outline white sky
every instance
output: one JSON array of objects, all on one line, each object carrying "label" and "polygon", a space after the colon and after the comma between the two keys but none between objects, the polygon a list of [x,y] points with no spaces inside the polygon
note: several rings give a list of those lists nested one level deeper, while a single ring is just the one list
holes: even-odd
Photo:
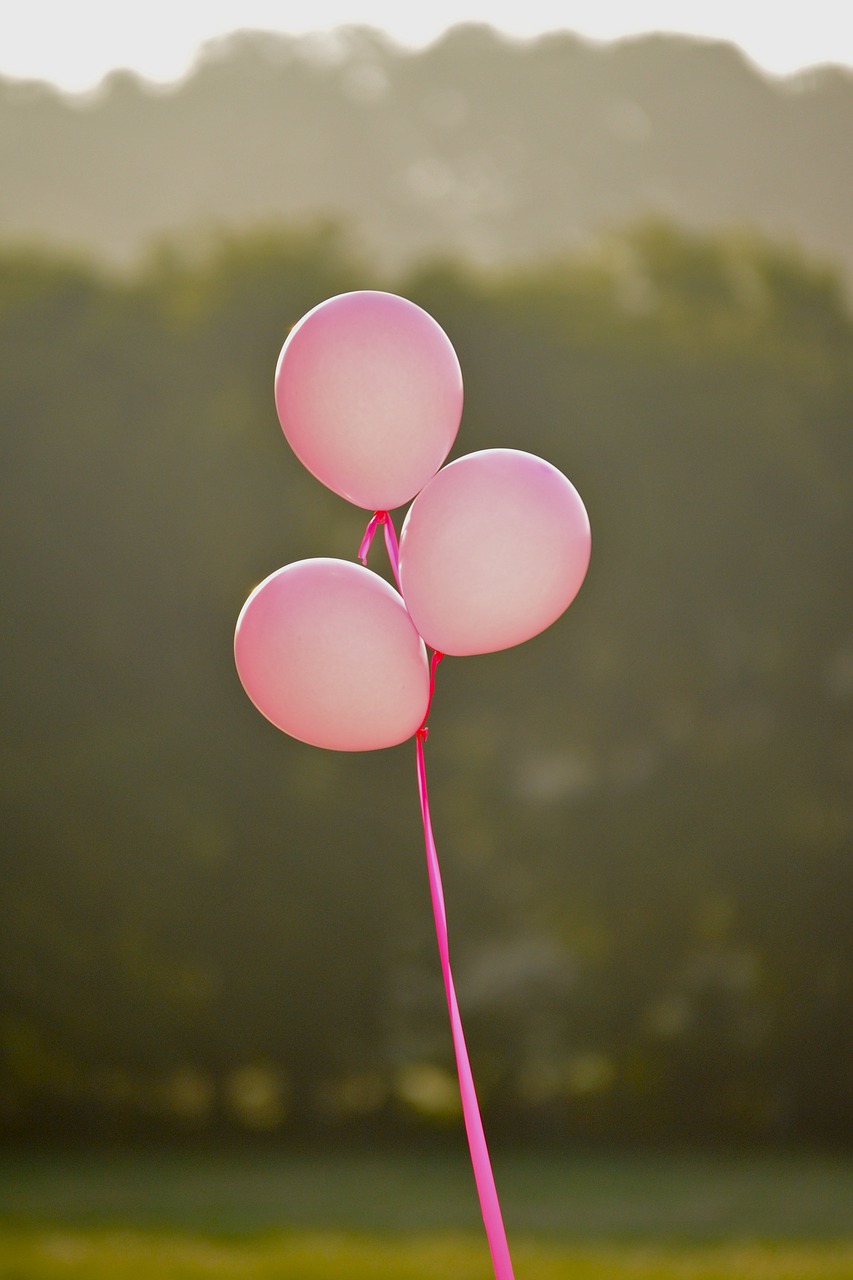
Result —
[{"label": "white sky", "polygon": [[784,75],[817,63],[834,62],[853,67],[853,0],[603,0],[301,0],[134,0],[0,0],[0,73],[11,77],[45,79],[73,92],[94,88],[113,67],[131,67],[150,80],[168,82],[187,72],[201,42],[239,28],[251,27],[297,34],[348,24],[368,25],[386,30],[396,42],[415,48],[429,43],[448,27],[464,21],[483,21],[512,36],[527,37],[562,27],[599,41],[645,31],[663,30],[730,40],[739,45],[753,61],[771,74]]}]

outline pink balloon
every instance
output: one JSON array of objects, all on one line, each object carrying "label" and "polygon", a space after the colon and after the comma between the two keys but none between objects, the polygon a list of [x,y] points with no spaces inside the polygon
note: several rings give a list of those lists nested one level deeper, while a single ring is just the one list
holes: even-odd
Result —
[{"label": "pink balloon", "polygon": [[505,649],[527,640],[552,624],[574,599],[585,577],[590,557],[590,527],[584,504],[570,481],[550,463],[528,453],[510,449],[491,449],[461,457],[438,472],[413,501],[401,531],[399,565],[401,590],[415,626],[428,645],[442,653],[460,656]]},{"label": "pink balloon", "polygon": [[408,502],[441,466],[454,442],[461,418],[463,397],[461,371],[455,351],[443,330],[429,314],[403,297],[380,291],[357,291],[330,298],[307,313],[291,331],[280,353],[275,375],[275,403],[284,434],[299,459],[316,478],[355,505],[372,510],[389,510]]},{"label": "pink balloon", "polygon": [[400,595],[384,579],[361,565],[329,557],[297,561],[269,575],[250,595],[239,614],[235,637],[235,659],[239,677],[250,699],[266,718],[290,736],[315,746],[342,751],[374,750],[399,744],[417,732],[427,712],[430,680],[426,650],[410,619]]}]

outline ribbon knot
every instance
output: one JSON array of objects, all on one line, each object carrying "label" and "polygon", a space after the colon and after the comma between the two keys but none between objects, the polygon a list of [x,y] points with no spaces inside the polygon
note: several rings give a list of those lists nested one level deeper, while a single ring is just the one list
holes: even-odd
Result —
[{"label": "ribbon knot", "polygon": [[399,569],[399,548],[392,520],[388,511],[384,510],[377,510],[368,523],[357,555],[366,568],[368,553],[379,525],[383,525],[386,547],[390,563],[398,589],[400,588]]},{"label": "ribbon knot", "polygon": [[358,557],[366,567],[367,557],[378,526],[386,524],[388,517],[387,511],[379,510],[374,513],[367,526],[358,552]]}]

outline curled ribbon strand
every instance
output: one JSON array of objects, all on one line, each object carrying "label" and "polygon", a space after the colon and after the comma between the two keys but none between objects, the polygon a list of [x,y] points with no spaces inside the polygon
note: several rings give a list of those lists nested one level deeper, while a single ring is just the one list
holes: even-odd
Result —
[{"label": "curled ribbon strand", "polygon": [[[428,704],[424,719],[416,735],[418,789],[424,834],[429,884],[439,953],[449,1013],[452,1039],[456,1061],[464,1122],[479,1201],[496,1280],[514,1280],[511,1259],[481,1117],[450,965],[448,932],[441,874],[430,814],[424,748],[428,733],[427,723],[434,695],[436,670],[444,655],[436,649],[431,658]],[[386,545],[392,569],[399,589],[399,548],[393,523],[388,511],[377,511],[368,523],[358,554],[364,565],[379,524],[383,525]]]},{"label": "curled ribbon strand", "polygon": [[399,569],[399,549],[395,529],[389,512],[382,510],[376,511],[368,523],[357,556],[366,567],[367,557],[377,529],[379,525],[383,525],[386,547],[390,563],[398,589],[400,588]]},{"label": "curled ribbon strand", "polygon": [[[425,723],[416,736],[418,786],[425,840],[428,874],[440,958],[448,1006],[465,1126],[482,1217],[491,1254],[496,1280],[514,1280],[510,1255],[479,1108],[450,965],[446,912],[438,857],[434,839],[429,807],[424,749],[427,731]],[[435,668],[442,655],[434,654],[430,673],[434,678]]]}]

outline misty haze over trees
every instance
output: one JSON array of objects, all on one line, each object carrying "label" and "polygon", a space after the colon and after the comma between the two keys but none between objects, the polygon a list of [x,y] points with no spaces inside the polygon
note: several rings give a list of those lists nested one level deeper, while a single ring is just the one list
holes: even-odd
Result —
[{"label": "misty haze over trees", "polygon": [[0,80],[0,233],[88,247],[122,260],[135,255],[154,232],[323,216],[345,221],[375,260],[395,269],[438,251],[494,263],[535,258],[577,246],[599,232],[652,212],[697,229],[751,226],[853,267],[853,164],[853,74],[829,67],[783,81],[765,77],[732,46],[672,36],[652,36],[596,46],[566,32],[523,43],[510,41],[485,27],[458,27],[420,53],[403,51],[377,32],[355,28],[323,36],[290,38],[250,32],[211,44],[192,77],[168,89],[155,89],[125,72],[111,76],[98,96],[65,97],[43,86]]}]

